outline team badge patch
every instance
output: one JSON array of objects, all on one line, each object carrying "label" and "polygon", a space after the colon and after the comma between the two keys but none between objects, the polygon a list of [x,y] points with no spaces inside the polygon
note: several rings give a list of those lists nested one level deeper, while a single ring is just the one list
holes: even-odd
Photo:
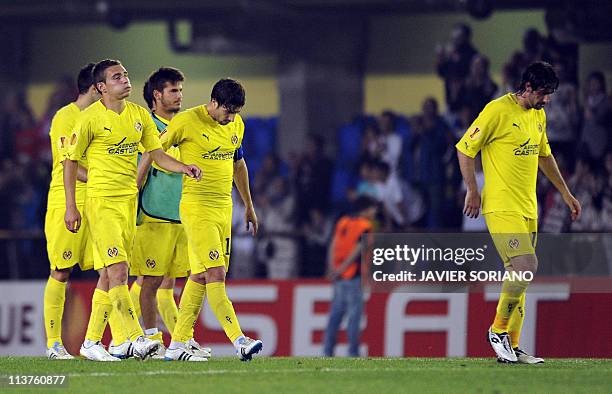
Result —
[{"label": "team badge patch", "polygon": [[212,260],[218,260],[220,256],[219,252],[216,250],[211,250],[209,254],[209,258]]},{"label": "team badge patch", "polygon": [[113,258],[118,256],[119,251],[118,250],[116,247],[112,247],[114,248],[109,248],[107,252],[108,256]]},{"label": "team badge patch", "polygon": [[231,138],[231,142],[234,146],[237,145],[238,145],[239,140],[237,135],[235,134],[233,134]]},{"label": "team badge patch", "polygon": [[508,244],[509,244],[509,247],[513,249],[517,249],[518,248],[520,244],[518,239],[514,238],[515,239],[511,239]]},{"label": "team badge patch", "polygon": [[72,252],[69,250],[67,250],[63,252],[63,259],[66,260],[70,260],[72,256]]},{"label": "team badge patch", "polygon": [[469,130],[468,133],[470,140],[477,140],[479,137],[480,139],[481,131],[478,127],[474,127],[474,128]]},{"label": "team badge patch", "polygon": [[141,132],[142,132],[142,125],[139,121],[135,122],[134,127],[136,131]]},{"label": "team badge patch", "polygon": [[148,268],[151,269],[155,268],[156,264],[156,261],[152,259],[147,259],[145,263]]}]

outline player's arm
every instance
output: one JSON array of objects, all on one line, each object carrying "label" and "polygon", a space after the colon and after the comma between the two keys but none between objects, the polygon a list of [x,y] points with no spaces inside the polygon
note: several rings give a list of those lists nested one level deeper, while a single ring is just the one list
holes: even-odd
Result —
[{"label": "player's arm", "polygon": [[[246,229],[248,232],[250,228],[250,224],[253,224],[251,229],[253,237],[257,234],[258,228],[258,220],[254,208],[250,192],[248,170],[246,163],[241,153],[235,153],[234,169],[233,174],[234,182],[237,188],[245,206],[245,215]],[[239,155],[241,157],[236,160]]]},{"label": "player's arm", "polygon": [[144,152],[138,164],[137,175],[137,185],[139,190],[141,189],[144,183],[146,177],[151,166],[153,160],[149,152]]},{"label": "player's arm", "polygon": [[350,253],[342,262],[336,269],[332,268],[330,272],[331,272],[329,276],[331,280],[337,279],[357,258],[360,255],[362,247],[361,246],[361,242],[357,242],[355,246]]},{"label": "player's arm", "polygon": [[475,159],[467,155],[458,149],[457,154],[461,173],[467,190],[464,205],[463,214],[471,218],[477,218],[479,215],[481,203],[481,199],[475,175]]},{"label": "player's arm", "polygon": [[539,168],[561,194],[566,204],[571,209],[571,219],[576,220],[580,217],[581,211],[581,206],[578,200],[573,196],[561,174],[553,155],[551,154],[547,156],[539,156],[538,163]]},{"label": "player's arm", "polygon": [[64,162],[63,178],[64,184],[66,208],[64,221],[67,229],[75,234],[79,230],[81,222],[81,215],[77,207],[75,193],[77,176],[78,166],[78,162],[67,158]]},{"label": "player's arm", "polygon": [[[86,183],[88,179],[87,174],[87,168],[77,163],[77,166],[76,179],[81,182]],[[65,162],[68,160],[64,160],[63,162],[62,160],[62,165],[65,166]]]},{"label": "player's arm", "polygon": [[184,174],[199,181],[201,179],[202,173],[199,167],[195,165],[187,165],[177,160],[163,151],[161,148],[153,150],[149,152],[151,158],[157,165],[163,169],[171,172],[180,173]]}]

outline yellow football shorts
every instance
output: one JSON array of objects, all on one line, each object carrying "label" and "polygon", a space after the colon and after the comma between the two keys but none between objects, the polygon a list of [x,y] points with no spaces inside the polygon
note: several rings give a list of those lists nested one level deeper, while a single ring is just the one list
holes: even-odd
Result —
[{"label": "yellow football shorts", "polygon": [[[58,270],[70,268],[78,264],[83,271],[93,269],[94,265],[93,260],[93,251],[89,236],[88,221],[83,217],[80,230],[76,233],[72,233],[66,229],[64,221],[65,208],[60,207],[56,208],[49,208],[46,213],[44,230],[47,242],[47,250],[51,269]],[[83,216],[83,207],[79,205],[79,209]]]},{"label": "yellow football shorts", "polygon": [[96,270],[124,261],[130,262],[136,226],[137,195],[130,196],[104,197],[87,197],[85,211],[89,225],[90,234],[93,245],[94,266]]},{"label": "yellow football shorts", "polygon": [[182,224],[150,222],[146,222],[136,227],[133,253],[130,268],[130,274],[136,276],[144,275],[151,276],[168,276],[174,278],[180,278],[188,276],[189,264],[187,240],[184,229]]},{"label": "yellow football shorts", "polygon": [[188,242],[188,250],[191,273],[195,274],[203,272],[210,268],[222,266],[227,270],[229,266],[231,242],[231,229],[232,207],[220,208],[207,207],[197,203],[187,203],[182,201],[180,207],[180,212],[181,220],[184,226]]},{"label": "yellow football shorts", "polygon": [[526,218],[519,213],[513,212],[492,212],[484,215],[488,229],[493,239],[496,248],[505,265],[508,265],[512,257],[531,254],[535,254],[535,247],[537,243],[537,219]]}]

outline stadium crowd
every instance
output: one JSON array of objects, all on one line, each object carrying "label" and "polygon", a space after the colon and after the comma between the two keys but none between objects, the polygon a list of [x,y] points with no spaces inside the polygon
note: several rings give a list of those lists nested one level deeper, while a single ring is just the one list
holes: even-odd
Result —
[{"label": "stadium crowd", "polygon": [[[434,67],[445,86],[445,113],[435,98],[424,99],[420,113],[404,115],[386,111],[377,116],[362,115],[338,129],[333,160],[322,133],[312,133],[301,152],[270,152],[261,157],[253,157],[244,149],[251,171],[252,192],[262,232],[255,240],[243,235],[243,209],[240,198],[234,198],[234,232],[232,264],[241,268],[229,271],[235,277],[266,277],[270,278],[321,277],[325,274],[327,249],[335,220],[358,196],[365,195],[378,200],[382,208],[378,231],[487,231],[483,222],[473,222],[462,217],[463,189],[454,145],[490,99],[516,90],[523,69],[532,61],[543,60],[554,65],[560,78],[560,85],[546,111],[548,138],[560,168],[583,207],[582,219],[572,223],[561,197],[543,177],[539,177],[538,195],[540,214],[540,232],[595,232],[612,230],[612,100],[603,72],[591,71],[583,85],[578,84],[578,45],[555,35],[543,36],[535,28],[525,31],[522,50],[512,54],[503,68],[501,84],[494,82],[489,71],[489,60],[472,44],[470,26],[460,24],[453,29],[449,43],[436,48]],[[29,261],[18,275],[26,278],[47,276],[46,253],[42,234],[50,174],[51,158],[48,134],[51,118],[58,109],[75,98],[76,88],[70,77],[58,80],[43,117],[36,120],[23,92],[10,92],[4,96],[0,110],[0,193],[3,202],[0,206],[0,228],[5,235],[0,242],[0,253],[12,260]],[[6,268],[0,270],[0,278],[16,275]],[[247,118],[246,139],[258,137],[250,129]]]}]

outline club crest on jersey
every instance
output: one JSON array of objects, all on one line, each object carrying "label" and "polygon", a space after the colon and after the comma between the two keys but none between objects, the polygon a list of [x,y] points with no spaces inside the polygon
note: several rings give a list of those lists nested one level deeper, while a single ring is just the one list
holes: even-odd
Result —
[{"label": "club crest on jersey", "polygon": [[515,239],[511,239],[508,243],[509,247],[513,249],[517,249],[519,247],[520,243],[518,239],[514,238]]},{"label": "club crest on jersey", "polygon": [[65,250],[62,255],[64,260],[70,260],[72,256],[72,252],[69,250]]},{"label": "club crest on jersey", "polygon": [[116,247],[111,247],[113,248],[109,248],[107,252],[108,256],[113,258],[118,256],[119,251],[118,250]]},{"label": "club crest on jersey", "polygon": [[138,120],[136,123],[135,121],[134,127],[137,132],[142,132],[142,125]]},{"label": "club crest on jersey", "polygon": [[237,135],[235,134],[234,133],[231,137],[231,142],[234,146],[238,145],[239,140]]},{"label": "club crest on jersey", "polygon": [[218,260],[220,256],[219,252],[216,250],[211,250],[209,254],[209,258],[212,260]]},{"label": "club crest on jersey", "polygon": [[151,269],[155,268],[156,264],[156,261],[152,259],[147,259],[145,263],[147,267]]},{"label": "club crest on jersey", "polygon": [[472,130],[470,130],[468,135],[471,141],[472,140],[477,140],[479,137],[480,139],[481,131],[478,127],[476,127]]}]

